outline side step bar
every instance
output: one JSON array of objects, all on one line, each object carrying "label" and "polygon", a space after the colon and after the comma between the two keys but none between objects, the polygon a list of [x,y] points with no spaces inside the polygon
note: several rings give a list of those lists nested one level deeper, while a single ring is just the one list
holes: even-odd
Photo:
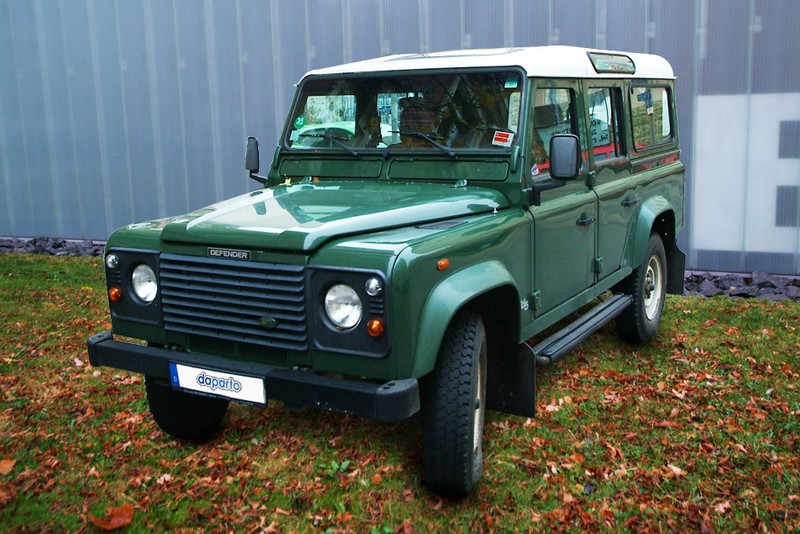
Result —
[{"label": "side step bar", "polygon": [[615,294],[564,328],[539,343],[532,349],[537,365],[549,365],[572,350],[592,334],[623,312],[632,302],[632,296],[623,294]]}]

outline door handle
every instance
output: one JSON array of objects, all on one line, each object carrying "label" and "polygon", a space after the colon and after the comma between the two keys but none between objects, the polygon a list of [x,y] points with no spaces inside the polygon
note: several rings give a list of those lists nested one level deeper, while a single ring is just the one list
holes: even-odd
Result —
[{"label": "door handle", "polygon": [[586,213],[583,213],[580,218],[575,222],[579,226],[587,226],[591,224],[596,221],[595,217],[590,215]]},{"label": "door handle", "polygon": [[629,208],[637,205],[638,203],[638,199],[634,197],[627,197],[622,201],[621,205],[626,208]]}]

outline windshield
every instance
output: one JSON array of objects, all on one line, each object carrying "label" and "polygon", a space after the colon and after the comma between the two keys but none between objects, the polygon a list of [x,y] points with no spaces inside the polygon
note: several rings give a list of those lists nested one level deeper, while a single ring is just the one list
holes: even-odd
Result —
[{"label": "windshield", "polygon": [[440,151],[452,156],[459,150],[500,150],[509,148],[517,141],[521,96],[523,85],[521,73],[515,71],[438,74],[389,74],[358,77],[308,79],[301,87],[285,142],[293,149],[327,149],[355,154],[363,149],[384,149],[392,153],[409,149]]}]

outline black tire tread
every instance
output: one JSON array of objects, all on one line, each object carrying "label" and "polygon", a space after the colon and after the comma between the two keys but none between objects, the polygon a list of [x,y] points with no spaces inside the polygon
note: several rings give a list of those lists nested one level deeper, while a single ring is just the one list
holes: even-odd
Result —
[{"label": "black tire tread", "polygon": [[[482,469],[482,451],[479,446],[478,454],[473,457],[473,440],[471,429],[474,416],[474,402],[472,395],[474,368],[475,364],[480,365],[480,352],[476,362],[475,351],[486,351],[485,329],[479,315],[472,313],[460,313],[454,318],[445,335],[436,368],[423,385],[423,400],[424,450],[427,484],[440,494],[455,497],[462,497],[468,494],[480,478]],[[482,428],[475,431],[482,433]]]}]

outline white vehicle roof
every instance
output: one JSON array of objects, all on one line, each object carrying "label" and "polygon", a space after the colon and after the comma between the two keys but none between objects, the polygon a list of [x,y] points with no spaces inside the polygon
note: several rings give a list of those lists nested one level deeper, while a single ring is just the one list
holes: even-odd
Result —
[{"label": "white vehicle roof", "polygon": [[[673,79],[674,75],[671,65],[662,57],[655,55],[564,46],[541,46],[543,47],[460,50],[430,53],[402,54],[388,56],[310,71],[306,76],[382,72],[416,71],[432,69],[453,69],[479,67],[521,67],[531,77],[580,78],[642,78]],[[625,56],[631,59],[635,67],[635,72],[596,72],[589,55],[589,53],[614,56]]]}]

